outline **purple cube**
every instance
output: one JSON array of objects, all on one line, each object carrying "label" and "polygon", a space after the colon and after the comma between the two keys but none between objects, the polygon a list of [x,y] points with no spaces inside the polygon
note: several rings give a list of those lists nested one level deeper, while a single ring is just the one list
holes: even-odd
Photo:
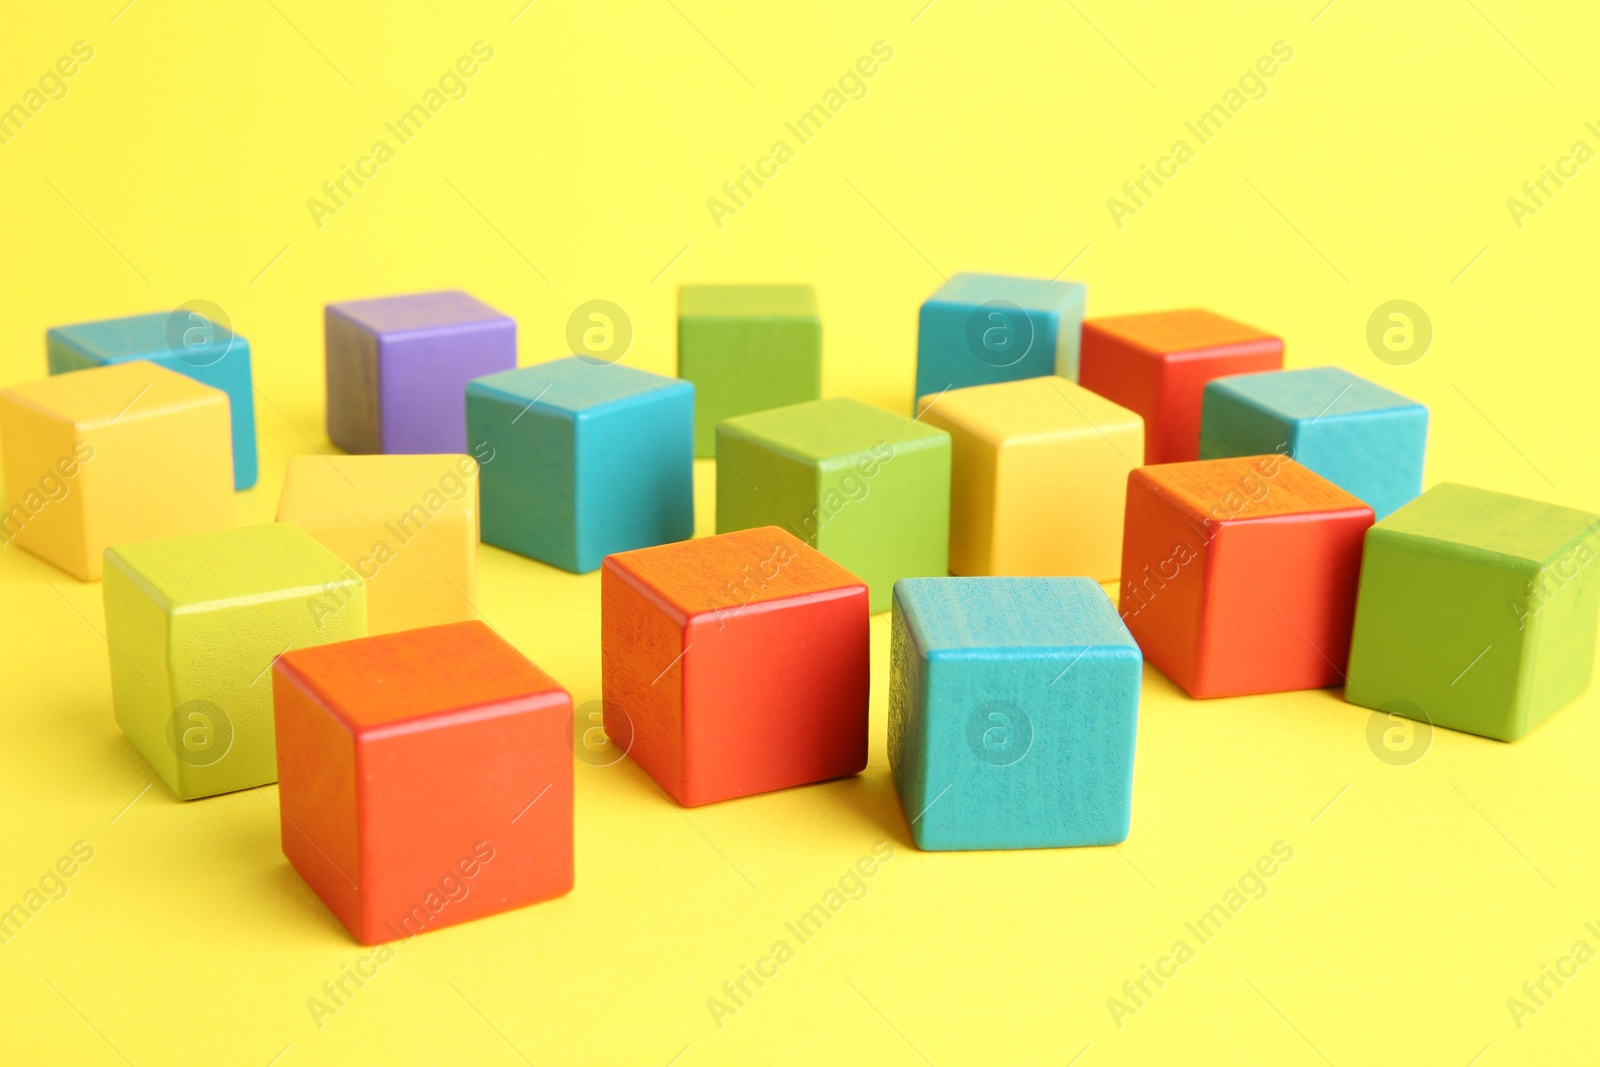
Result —
[{"label": "purple cube", "polygon": [[514,320],[461,291],[443,291],[328,304],[325,313],[327,430],[332,441],[348,453],[425,454],[466,453],[465,390],[469,380],[516,367],[516,328]]}]

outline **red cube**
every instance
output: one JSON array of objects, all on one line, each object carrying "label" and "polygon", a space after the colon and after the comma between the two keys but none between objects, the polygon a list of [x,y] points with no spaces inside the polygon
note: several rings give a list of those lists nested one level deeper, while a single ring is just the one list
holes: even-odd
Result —
[{"label": "red cube", "polygon": [[680,805],[691,806],[854,774],[867,763],[869,678],[869,603],[866,583],[779,527],[763,527],[607,556],[602,568],[602,660],[604,719],[607,731]]},{"label": "red cube", "polygon": [[1145,429],[1144,463],[1155,464],[1197,459],[1204,386],[1220,376],[1283,369],[1284,344],[1279,338],[1201,309],[1191,309],[1093,319],[1083,323],[1078,383],[1143,417]]},{"label": "red cube", "polygon": [[1364,537],[1375,518],[1370,506],[1285,456],[1267,455],[1142,467],[1129,473],[1119,611],[1147,660],[1193,697],[1231,696],[1343,685],[1348,658]]},{"label": "red cube", "polygon": [[556,897],[573,886],[573,824],[569,694],[480,621],[471,621],[405,631],[286,652],[275,664],[273,681],[283,851],[297,871],[362,944],[378,944]]}]

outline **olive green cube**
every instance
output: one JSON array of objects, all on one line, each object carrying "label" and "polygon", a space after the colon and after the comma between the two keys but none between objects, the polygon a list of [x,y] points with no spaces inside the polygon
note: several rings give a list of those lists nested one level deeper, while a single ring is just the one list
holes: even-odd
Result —
[{"label": "olive green cube", "polygon": [[1371,527],[1366,536],[1345,696],[1352,703],[1431,722],[1435,725],[1507,741],[1519,739],[1585,690],[1591,677],[1600,605],[1600,517],[1573,509],[1460,485],[1441,483]]},{"label": "olive green cube", "polygon": [[890,608],[894,582],[905,577],[947,576],[952,452],[950,434],[909,418],[848,398],[834,398],[784,407],[725,420],[717,425],[716,532],[772,525],[786,528],[867,583],[873,614]]},{"label": "olive green cube", "polygon": [[821,326],[814,289],[808,285],[684,285],[679,289],[678,376],[695,384],[695,456],[702,459],[713,455],[715,425],[723,419],[820,398],[821,392]]}]

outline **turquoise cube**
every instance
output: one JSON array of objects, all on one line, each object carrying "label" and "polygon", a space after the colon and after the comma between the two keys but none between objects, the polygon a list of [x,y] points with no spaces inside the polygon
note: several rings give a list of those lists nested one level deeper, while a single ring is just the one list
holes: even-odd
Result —
[{"label": "turquoise cube", "polygon": [[1429,415],[1424,406],[1337,367],[1315,367],[1222,377],[1209,382],[1204,393],[1199,457],[1205,459],[1283,453],[1372,506],[1378,520],[1420,495]]},{"label": "turquoise cube", "polygon": [[694,388],[690,383],[617,364],[599,364],[577,356],[476,378],[466,385],[467,445],[480,464],[481,540],[579,574],[597,570],[607,554],[686,539],[693,535],[693,428]]},{"label": "turquoise cube", "polygon": [[960,272],[952,277],[922,304],[919,319],[915,399],[949,389],[1058,374],[1076,382],[1078,375],[1079,347],[1087,291],[1081,283]]},{"label": "turquoise cube", "polygon": [[1082,577],[953,577],[906,579],[895,584],[892,620],[889,743],[890,765],[915,845],[924,850],[1010,849],[1114,844],[1126,839],[1130,823],[1134,751],[1143,657],[1101,586]]},{"label": "turquoise cube", "polygon": [[180,308],[174,311],[70,325],[47,330],[46,341],[49,374],[53,375],[133,360],[147,360],[224,392],[229,398],[235,490],[250,489],[259,478],[250,351],[247,339],[196,311]]}]

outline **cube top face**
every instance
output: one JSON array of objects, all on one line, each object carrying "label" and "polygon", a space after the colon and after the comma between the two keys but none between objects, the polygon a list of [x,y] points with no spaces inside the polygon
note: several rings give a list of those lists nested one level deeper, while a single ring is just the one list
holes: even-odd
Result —
[{"label": "cube top face", "polygon": [[328,312],[345,318],[373,333],[382,336],[422,333],[493,322],[512,323],[510,318],[464,292],[453,290],[391,296],[327,304]]},{"label": "cube top face", "polygon": [[851,398],[838,397],[769,410],[724,421],[718,429],[756,439],[803,462],[826,468],[848,464],[863,452],[871,452],[875,445],[915,445],[940,439],[949,442],[947,433]]},{"label": "cube top face", "polygon": [[1065,655],[1090,649],[1103,650],[1112,655],[1140,659],[1138,646],[1100,586],[1092,579],[1080,577],[939,577],[903,579],[895,584],[895,600],[909,635],[926,658],[936,661],[1010,657],[1020,652],[1029,655]]},{"label": "cube top face", "polygon": [[1332,420],[1344,417],[1413,409],[1425,411],[1423,406],[1401,395],[1337,367],[1325,366],[1225,376],[1209,382],[1206,390],[1229,394],[1289,422]]},{"label": "cube top face", "polygon": [[954,305],[967,309],[992,301],[1010,302],[1025,311],[1045,313],[1082,308],[1086,295],[1085,285],[1075,282],[1060,282],[1034,278],[963,272],[955,274],[928,298],[925,304]]},{"label": "cube top face", "polygon": [[686,284],[679,288],[678,310],[680,317],[748,319],[817,319],[818,311],[815,289],[809,285],[783,284],[756,284],[722,285]]},{"label": "cube top face", "polygon": [[170,612],[220,607],[247,601],[303,599],[320,602],[328,595],[324,586],[360,587],[360,578],[297,525],[273,523],[114,546],[107,550],[107,565],[118,567]]},{"label": "cube top face", "polygon": [[285,653],[281,662],[310,688],[354,735],[373,737],[425,728],[438,718],[459,711],[474,719],[515,712],[569,700],[565,690],[480,621],[472,620],[299,649]]},{"label": "cube top face", "polygon": [[1357,498],[1293,460],[1279,455],[1262,455],[1143,466],[1130,474],[1130,479],[1143,480],[1188,517],[1202,523],[1223,523],[1281,519],[1326,512],[1369,513],[1370,507]]},{"label": "cube top face", "polygon": [[1375,527],[1374,536],[1400,535],[1503,558],[1521,572],[1531,572],[1562,555],[1574,545],[1595,532],[1600,516],[1553,504],[1452,483],[1440,483],[1389,516]]},{"label": "cube top face", "polygon": [[1129,455],[1128,462],[1137,462],[1142,454],[1143,421],[1137,414],[1077,384],[1055,375],[969,387],[919,398],[919,413],[934,408],[942,423],[953,424],[994,445],[1025,443],[1034,439],[1134,432],[1140,436],[1139,447]]},{"label": "cube top face", "polygon": [[619,364],[599,364],[578,356],[574,356],[488,375],[474,380],[468,386],[469,393],[572,417],[580,417],[617,406],[664,396],[680,403],[685,395],[692,396],[693,386],[686,382]]},{"label": "cube top face", "polygon": [[780,527],[766,526],[617,554],[606,558],[605,566],[651,589],[682,625],[699,614],[731,610],[737,614],[752,605],[843,591],[865,593],[866,583]]},{"label": "cube top face", "polygon": [[1097,318],[1086,322],[1086,326],[1156,356],[1166,358],[1203,358],[1229,349],[1256,349],[1282,352],[1283,342],[1275,336],[1203,309],[1179,310]]},{"label": "cube top face", "polygon": [[171,411],[199,406],[221,406],[226,412],[227,394],[148,361],[131,360],[9,387],[3,391],[8,398],[70,423],[81,430],[157,417]]},{"label": "cube top face", "polygon": [[176,357],[191,365],[202,366],[216,363],[236,347],[248,351],[248,342],[224,325],[194,313],[175,317],[175,312],[159,312],[135,316],[75,324],[53,328],[47,332],[47,345],[60,344],[69,346],[88,358],[100,363],[109,363],[138,358]]}]

